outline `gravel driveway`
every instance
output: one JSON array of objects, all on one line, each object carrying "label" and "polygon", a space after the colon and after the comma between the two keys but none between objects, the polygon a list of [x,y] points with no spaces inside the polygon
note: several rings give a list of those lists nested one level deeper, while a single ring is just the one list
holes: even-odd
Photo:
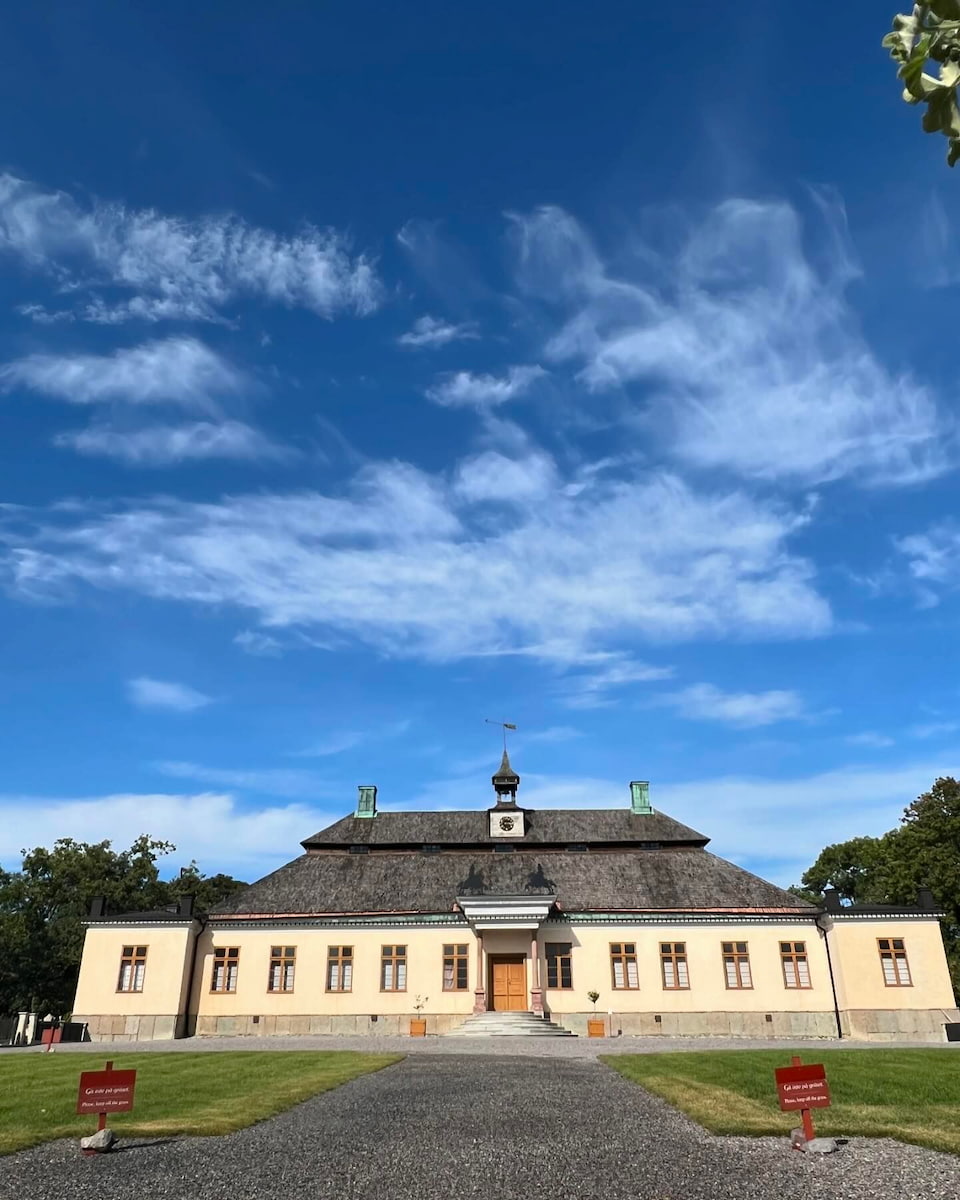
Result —
[{"label": "gravel driveway", "polygon": [[890,1142],[854,1140],[839,1153],[823,1159],[792,1152],[781,1139],[728,1139],[711,1137],[674,1110],[592,1059],[419,1055],[315,1098],[268,1122],[222,1138],[130,1143],[120,1152],[94,1159],[80,1157],[75,1142],[57,1142],[0,1160],[1,1200],[139,1200],[163,1197],[213,1200],[448,1200],[452,1197],[522,1200],[543,1196],[585,1200],[955,1200],[960,1193],[960,1159]]}]

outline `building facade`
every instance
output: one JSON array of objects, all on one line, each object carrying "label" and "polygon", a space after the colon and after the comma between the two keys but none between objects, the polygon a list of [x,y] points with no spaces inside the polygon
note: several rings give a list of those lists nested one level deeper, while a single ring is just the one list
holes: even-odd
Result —
[{"label": "building facade", "polygon": [[590,1017],[603,1017],[609,1034],[945,1040],[944,1024],[959,1020],[933,899],[922,891],[915,906],[843,908],[831,894],[822,910],[708,852],[706,837],[651,807],[646,783],[630,784],[630,804],[619,810],[532,810],[517,802],[519,780],[505,755],[493,782],[497,801],[484,811],[378,812],[375,787],[361,787],[356,811],[301,843],[305,853],[206,914],[196,914],[189,896],[172,912],[108,914],[96,900],[89,917],[73,1017],[97,1040],[150,1040],[194,1035],[393,1034],[407,1032],[412,1018],[425,1018],[428,1034],[452,1033],[477,1012],[530,1012],[582,1034]]}]

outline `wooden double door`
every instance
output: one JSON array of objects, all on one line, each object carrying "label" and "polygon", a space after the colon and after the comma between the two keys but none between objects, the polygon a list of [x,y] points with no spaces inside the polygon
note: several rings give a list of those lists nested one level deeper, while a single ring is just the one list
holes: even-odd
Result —
[{"label": "wooden double door", "polygon": [[490,956],[490,993],[492,1010],[499,1012],[525,1012],[529,1008],[526,983],[526,966],[525,959],[521,954],[511,956]]}]

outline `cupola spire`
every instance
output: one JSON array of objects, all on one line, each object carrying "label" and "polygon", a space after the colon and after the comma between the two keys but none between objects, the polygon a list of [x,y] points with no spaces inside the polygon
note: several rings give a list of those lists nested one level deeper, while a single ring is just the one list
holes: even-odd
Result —
[{"label": "cupola spire", "polygon": [[506,747],[504,748],[501,763],[497,771],[492,777],[493,786],[497,795],[497,806],[515,806],[520,777],[512,768]]}]

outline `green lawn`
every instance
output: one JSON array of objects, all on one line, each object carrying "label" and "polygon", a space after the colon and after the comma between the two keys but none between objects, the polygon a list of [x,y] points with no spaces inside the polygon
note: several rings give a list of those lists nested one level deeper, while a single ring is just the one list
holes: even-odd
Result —
[{"label": "green lawn", "polygon": [[[211,1135],[227,1133],[273,1116],[312,1096],[399,1061],[403,1055],[338,1052],[155,1052],[114,1055],[115,1069],[138,1069],[134,1111],[110,1116],[107,1124],[120,1136]],[[79,1075],[82,1070],[103,1070],[105,1057],[95,1054],[8,1053],[0,1057],[0,1155],[62,1137],[79,1137],[96,1130],[97,1116],[75,1116]]]},{"label": "green lawn", "polygon": [[824,1063],[833,1101],[831,1108],[814,1110],[816,1132],[831,1136],[884,1136],[960,1155],[960,1054],[938,1049],[811,1050],[808,1046],[801,1051],[782,1050],[695,1052],[604,1056],[603,1060],[626,1078],[659,1095],[712,1132],[720,1134],[766,1135],[785,1134],[800,1123],[800,1114],[780,1112],[774,1080],[774,1067],[790,1065],[791,1053],[799,1053],[805,1063]]}]

